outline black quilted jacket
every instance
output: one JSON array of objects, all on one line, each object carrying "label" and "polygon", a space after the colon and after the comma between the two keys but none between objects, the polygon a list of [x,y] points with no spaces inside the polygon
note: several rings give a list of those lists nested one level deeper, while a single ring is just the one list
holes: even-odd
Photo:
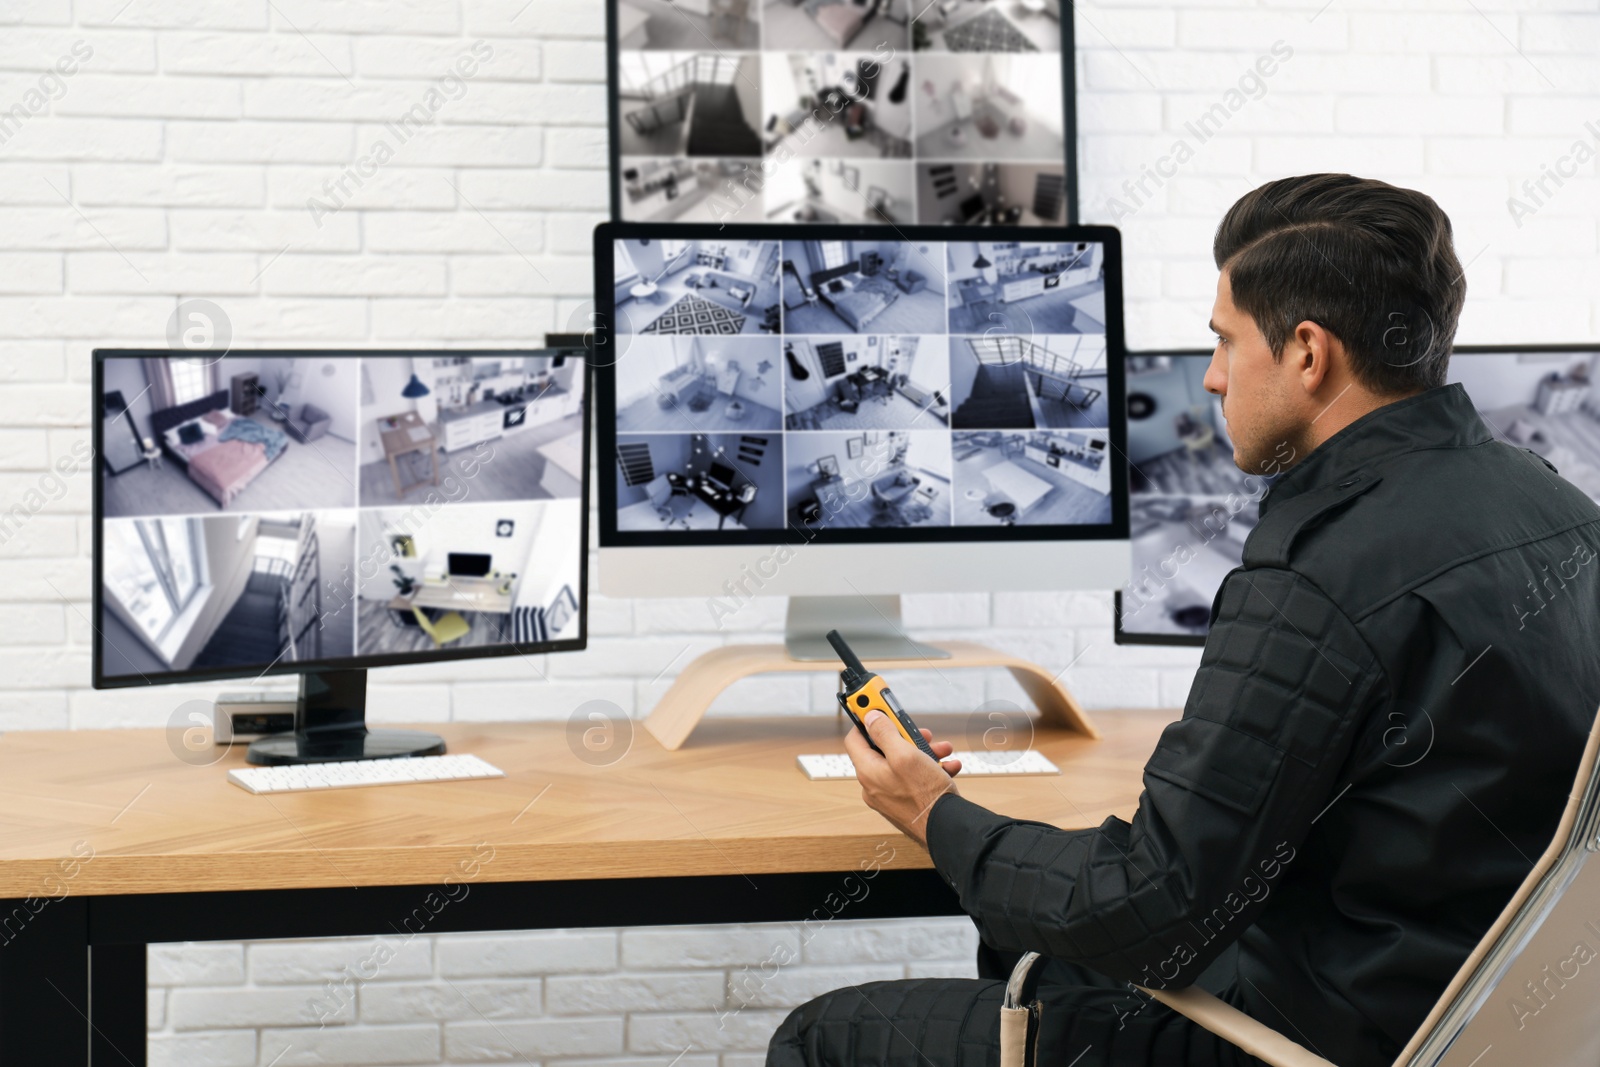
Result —
[{"label": "black quilted jacket", "polygon": [[930,853],[989,946],[1002,951],[1037,950],[1143,986],[1186,986],[1232,942],[1240,946],[1232,999],[1253,1016],[1343,1066],[1389,1064],[1552,838],[1600,697],[1600,509],[1535,455],[1494,440],[1461,387],[1452,384],[1379,409],[1341,431],[1281,477],[1262,502],[1261,520],[1214,602],[1212,629],[1182,718],[1167,728],[1145,770],[1137,814],[1078,832],[1004,818],[955,795],[938,800],[927,823]]}]

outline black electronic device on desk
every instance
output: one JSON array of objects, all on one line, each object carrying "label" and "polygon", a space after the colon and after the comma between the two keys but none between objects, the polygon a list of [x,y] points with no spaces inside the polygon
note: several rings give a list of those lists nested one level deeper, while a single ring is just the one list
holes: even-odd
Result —
[{"label": "black electronic device on desk", "polygon": [[839,703],[875,751],[882,752],[872,741],[863,720],[870,711],[877,710],[889,716],[904,737],[930,758],[937,759],[918,727],[901,707],[882,677],[868,670],[862,663],[837,630],[827,632],[826,637],[846,666],[840,675]]}]

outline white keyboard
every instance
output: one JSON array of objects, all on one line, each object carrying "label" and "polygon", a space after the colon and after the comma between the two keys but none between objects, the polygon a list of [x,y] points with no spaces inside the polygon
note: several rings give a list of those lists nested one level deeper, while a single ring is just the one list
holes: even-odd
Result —
[{"label": "white keyboard", "polygon": [[[959,777],[1014,775],[1060,775],[1060,769],[1036,750],[1017,751],[955,751],[950,758],[961,760],[962,768]],[[848,756],[841,754],[798,755],[797,760],[802,771],[812,780],[855,779],[855,769]]]},{"label": "white keyboard", "polygon": [[257,767],[229,770],[228,780],[252,793],[258,794],[345,788],[380,785],[467,780],[502,777],[505,773],[474,755],[462,754]]}]

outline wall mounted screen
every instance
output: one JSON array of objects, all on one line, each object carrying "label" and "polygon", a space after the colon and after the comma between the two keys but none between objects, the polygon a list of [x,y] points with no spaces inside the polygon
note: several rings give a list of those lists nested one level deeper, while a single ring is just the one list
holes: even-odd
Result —
[{"label": "wall mounted screen", "polygon": [[1071,7],[1051,0],[609,0],[613,219],[664,222],[1061,225],[1076,222]]}]

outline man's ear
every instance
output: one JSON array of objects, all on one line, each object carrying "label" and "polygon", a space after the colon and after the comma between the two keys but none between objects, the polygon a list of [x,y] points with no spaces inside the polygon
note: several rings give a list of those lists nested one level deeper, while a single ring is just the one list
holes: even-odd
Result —
[{"label": "man's ear", "polygon": [[1308,397],[1315,396],[1332,371],[1332,362],[1337,341],[1323,326],[1310,320],[1304,320],[1296,326],[1294,332],[1285,345],[1284,360],[1293,360],[1302,386]]}]

